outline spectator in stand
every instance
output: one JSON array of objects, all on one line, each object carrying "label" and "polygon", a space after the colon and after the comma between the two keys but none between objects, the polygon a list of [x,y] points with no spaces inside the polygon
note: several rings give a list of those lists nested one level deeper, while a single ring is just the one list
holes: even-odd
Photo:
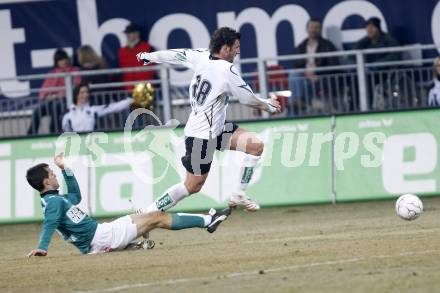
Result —
[{"label": "spectator in stand", "polygon": [[81,83],[75,87],[73,93],[73,100],[74,104],[70,107],[69,111],[64,115],[62,123],[63,131],[68,132],[90,132],[94,131],[96,124],[96,119],[102,116],[128,109],[133,102],[133,98],[127,98],[120,101],[104,105],[91,106],[89,103],[90,91],[89,85],[85,83]]},{"label": "spectator in stand", "polygon": [[[61,118],[63,113],[66,108],[65,89],[52,89],[58,87],[65,88],[65,77],[48,77],[43,84],[39,94],[39,103],[37,107],[33,112],[30,126],[27,133],[31,135],[38,133],[40,122],[42,117],[49,115],[51,119],[49,127],[50,133],[58,133],[61,129]],[[67,53],[62,49],[57,49],[54,55],[54,69],[49,72],[49,74],[74,72],[79,70],[77,67],[73,66]],[[80,83],[81,79],[79,76],[73,77],[73,84],[75,85]]]},{"label": "spectator in stand", "polygon": [[434,60],[433,71],[434,86],[429,92],[429,100],[428,102],[429,106],[434,107],[440,107],[440,57],[438,57]]},{"label": "spectator in stand", "polygon": [[[369,49],[400,46],[399,45],[398,41],[388,34],[382,31],[381,25],[381,21],[378,17],[373,17],[368,19],[366,23],[366,28],[367,36],[358,41],[355,46],[355,49]],[[368,54],[364,57],[367,63],[382,62],[397,61],[401,59],[401,54],[398,52],[390,52],[388,53]]]},{"label": "spectator in stand", "polygon": [[[140,27],[133,23],[130,23],[123,32],[126,34],[127,40],[126,46],[119,49],[119,65],[121,68],[138,67],[142,67],[142,64],[137,61],[136,55],[141,52],[153,52],[153,47],[146,41],[141,40],[141,32]],[[123,73],[123,82],[154,80],[156,75],[154,71],[145,71],[143,72],[127,72]],[[124,89],[131,91],[134,87],[134,85],[127,85]]]},{"label": "spectator in stand", "polygon": [[[97,70],[104,69],[108,68],[106,61],[95,52],[93,48],[89,45],[83,45],[77,49],[77,54],[79,66],[81,71],[92,70]],[[82,77],[82,82],[89,84],[105,83],[109,81],[107,75],[90,75]]]},{"label": "spectator in stand", "polygon": [[[367,77],[368,106],[375,110],[384,110],[393,97],[389,90],[393,85],[398,83],[397,76],[388,70],[395,68],[395,66],[379,66],[371,67],[367,67],[369,73]],[[358,41],[355,45],[353,49],[374,49],[400,46],[396,39],[384,32],[381,27],[381,20],[375,16],[366,21],[366,25],[365,25],[367,36]],[[365,54],[365,63],[373,63],[399,61],[402,57],[400,52],[385,52],[381,53]]]},{"label": "spectator in stand", "polygon": [[[325,57],[317,58],[311,56],[305,59],[298,59],[294,60],[294,69],[307,69],[302,73],[291,73],[289,76],[293,99],[298,98],[302,100],[306,99],[309,100],[318,95],[322,95],[324,90],[320,85],[320,75],[329,73],[328,71],[324,72],[315,71],[316,67],[335,66],[339,65],[339,57]],[[335,45],[330,41],[322,37],[322,24],[320,19],[312,18],[307,23],[306,29],[308,36],[295,50],[295,54],[311,54],[337,51]]]},{"label": "spectator in stand", "polygon": [[[89,45],[83,45],[77,49],[77,57],[80,68],[81,71],[94,70],[100,70],[108,68],[106,61],[96,53],[94,49]],[[111,81],[108,74],[101,74],[99,75],[86,75],[82,76],[82,82],[90,85],[95,84],[112,82]],[[90,101],[89,101],[91,105],[100,104],[106,104],[112,100],[112,96],[108,94],[107,89],[100,88],[100,92],[101,91],[107,92],[104,94],[97,95],[90,97]]]}]

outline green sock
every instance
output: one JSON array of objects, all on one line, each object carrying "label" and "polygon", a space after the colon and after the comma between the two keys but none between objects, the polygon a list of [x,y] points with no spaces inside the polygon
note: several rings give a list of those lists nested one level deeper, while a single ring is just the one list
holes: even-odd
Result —
[{"label": "green sock", "polygon": [[207,227],[211,221],[212,217],[210,215],[194,214],[177,213],[173,213],[172,216],[171,230],[178,230],[197,227],[202,228]]}]

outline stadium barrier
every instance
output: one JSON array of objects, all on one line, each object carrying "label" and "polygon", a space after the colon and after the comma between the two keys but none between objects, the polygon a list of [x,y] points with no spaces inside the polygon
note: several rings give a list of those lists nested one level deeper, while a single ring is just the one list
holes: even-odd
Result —
[{"label": "stadium barrier", "polygon": [[[438,158],[440,151],[440,133],[437,110],[412,110],[410,111],[331,116],[297,119],[264,120],[259,122],[243,122],[241,126],[256,133],[265,142],[265,149],[260,164],[250,183],[248,193],[264,207],[283,205],[307,204],[394,198],[398,195],[409,192],[421,195],[439,195],[440,166]],[[0,207],[0,223],[11,223],[42,220],[39,196],[28,185],[24,176],[29,167],[40,162],[52,162],[55,152],[64,151],[68,157],[82,190],[81,208],[96,217],[110,217],[133,211],[134,207],[145,207],[172,185],[183,179],[186,174],[179,160],[184,151],[182,128],[164,127],[155,129],[147,128],[141,131],[81,134],[66,134],[59,137],[38,137],[3,140],[0,144],[0,175],[2,179],[2,203]],[[238,185],[238,168],[243,157],[239,152],[216,152],[209,177],[201,192],[182,201],[174,210],[184,211],[199,210],[224,206],[229,195]],[[60,181],[62,177],[59,171],[53,166]]]},{"label": "stadium barrier", "polygon": [[[283,113],[275,117],[302,117],[335,114],[423,108],[427,106],[427,93],[432,83],[432,62],[437,53],[437,45],[408,45],[403,47],[343,51],[314,54],[294,55],[237,60],[236,65],[241,71],[246,82],[262,97],[277,96],[284,107]],[[156,88],[156,101],[154,105],[154,113],[164,122],[172,118],[185,122],[191,107],[188,98],[188,85],[191,78],[191,72],[168,66],[150,66],[132,68],[82,71],[64,74],[45,74],[21,76],[0,80],[4,83],[18,80],[29,81],[32,87],[29,92],[11,91],[0,93],[0,95],[13,95],[14,98],[0,98],[0,137],[9,137],[26,136],[32,114],[42,114],[52,111],[59,119],[73,102],[72,91],[74,78],[78,76],[82,78],[106,77],[107,83],[92,84],[91,104],[104,104],[130,96],[131,92],[125,88],[138,82],[116,82],[122,73],[138,71],[155,71],[160,78],[150,81]],[[52,90],[66,89],[66,97],[59,97],[60,104],[45,106],[38,102],[41,81],[48,77],[60,77],[65,79],[65,87],[52,88]],[[337,58],[338,65],[317,68],[318,80],[311,85],[304,79],[305,69],[293,68],[293,62],[311,57],[319,58]],[[272,117],[239,104],[237,99],[231,98],[227,118],[234,121],[267,119]],[[121,130],[128,111],[110,115],[99,120],[96,131]],[[400,54],[399,61],[367,63],[369,56],[388,53]],[[38,134],[53,134],[62,132],[60,122],[55,123],[54,130],[50,130],[47,125],[48,118],[44,118]],[[148,125],[150,121],[141,119],[138,123],[139,128]]]}]

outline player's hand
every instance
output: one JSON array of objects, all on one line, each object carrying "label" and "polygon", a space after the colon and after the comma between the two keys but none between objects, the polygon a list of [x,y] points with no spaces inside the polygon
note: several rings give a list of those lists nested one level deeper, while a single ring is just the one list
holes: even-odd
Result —
[{"label": "player's hand", "polygon": [[29,258],[33,256],[45,256],[47,255],[47,251],[40,249],[34,249],[36,250],[32,250],[27,256]]},{"label": "player's hand", "polygon": [[151,60],[147,59],[147,54],[149,53],[145,52],[141,52],[136,55],[136,57],[138,62],[143,62],[143,65],[147,65],[150,61]]},{"label": "player's hand", "polygon": [[54,161],[55,165],[57,165],[60,169],[64,170],[65,166],[64,162],[63,153],[61,153],[59,154],[54,157]]},{"label": "player's hand", "polygon": [[281,113],[281,106],[279,102],[276,97],[272,97],[268,100],[267,104],[268,106],[268,112],[274,114]]}]

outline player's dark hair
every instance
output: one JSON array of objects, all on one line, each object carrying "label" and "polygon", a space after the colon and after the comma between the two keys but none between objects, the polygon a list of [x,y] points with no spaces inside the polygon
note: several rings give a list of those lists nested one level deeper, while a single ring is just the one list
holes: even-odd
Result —
[{"label": "player's dark hair", "polygon": [[47,169],[48,165],[49,164],[43,163],[42,163],[34,166],[28,169],[26,174],[26,178],[29,184],[35,189],[40,192],[44,189],[43,180],[49,177],[49,173]]},{"label": "player's dark hair", "polygon": [[230,47],[233,46],[236,40],[240,40],[241,36],[241,34],[235,30],[231,28],[227,27],[221,27],[214,32],[211,38],[209,46],[210,52],[212,54],[219,53],[223,45],[226,45]]},{"label": "player's dark hair", "polygon": [[73,104],[76,105],[77,103],[78,96],[80,91],[82,87],[87,87],[89,90],[90,92],[90,87],[88,83],[84,82],[81,82],[81,83],[75,86],[73,90]]}]

